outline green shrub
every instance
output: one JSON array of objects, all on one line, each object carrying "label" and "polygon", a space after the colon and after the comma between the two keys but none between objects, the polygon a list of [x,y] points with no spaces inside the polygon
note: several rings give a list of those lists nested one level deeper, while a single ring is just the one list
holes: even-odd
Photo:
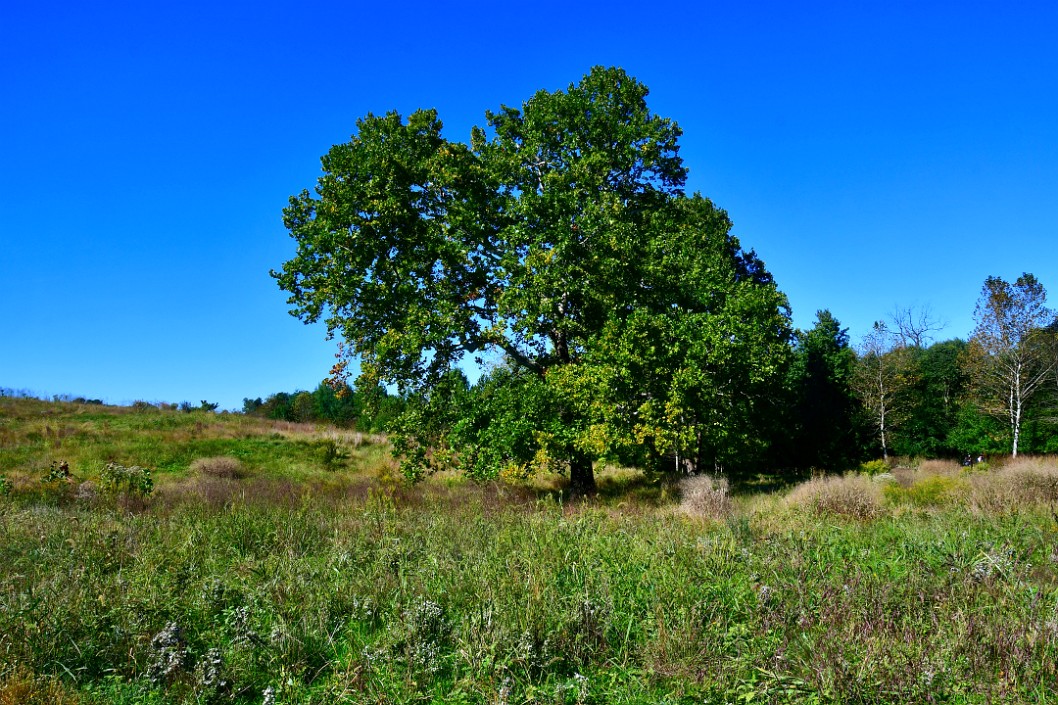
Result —
[{"label": "green shrub", "polygon": [[71,475],[69,463],[66,461],[59,461],[57,462],[52,462],[48,473],[42,480],[47,483],[56,482],[71,482]]},{"label": "green shrub", "polygon": [[349,460],[349,455],[335,438],[322,438],[317,445],[317,450],[318,456],[322,465],[326,470],[331,471],[337,470]]},{"label": "green shrub", "polygon": [[0,496],[5,496],[10,494],[12,490],[13,484],[6,476],[0,475]]},{"label": "green shrub", "polygon": [[125,466],[115,463],[109,463],[103,470],[100,477],[100,486],[104,492],[112,495],[121,494],[129,496],[149,497],[154,490],[154,483],[149,469],[138,466]]},{"label": "green shrub", "polygon": [[890,471],[890,467],[887,461],[880,459],[864,462],[860,467],[860,472],[869,476],[874,476],[883,473],[887,473]]},{"label": "green shrub", "polygon": [[903,487],[898,484],[892,483],[883,487],[883,492],[887,500],[893,503],[901,503],[924,507],[931,507],[942,506],[950,503],[958,497],[967,487],[966,483],[956,478],[938,475],[934,475],[920,479],[908,487]]},{"label": "green shrub", "polygon": [[75,484],[70,469],[70,465],[66,460],[52,462],[47,472],[41,479],[41,491],[40,498],[50,502],[62,502],[68,500],[72,495]]}]

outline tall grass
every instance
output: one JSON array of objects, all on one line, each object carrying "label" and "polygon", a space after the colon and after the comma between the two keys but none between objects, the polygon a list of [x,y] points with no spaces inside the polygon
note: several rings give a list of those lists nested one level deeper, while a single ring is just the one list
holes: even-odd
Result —
[{"label": "tall grass", "polygon": [[[956,467],[915,472],[906,479],[849,477],[813,480],[781,496],[731,499],[718,479],[686,479],[676,491],[621,473],[603,477],[601,498],[572,502],[528,486],[442,482],[412,487],[380,480],[371,459],[351,454],[342,469],[275,473],[242,459],[244,474],[171,472],[150,497],[136,506],[73,493],[56,499],[21,485],[0,502],[0,702],[109,703],[713,703],[1043,703],[1058,690],[1058,529],[1048,501],[1055,465],[1038,459],[987,473],[964,473]],[[951,500],[932,505],[886,494],[885,487],[915,488],[935,477],[963,484]]]},{"label": "tall grass", "polygon": [[[1027,513],[1010,522],[964,511],[851,521],[814,523],[792,508],[787,518],[748,516],[704,524],[677,512],[622,513],[588,503],[570,505],[495,486],[461,486],[382,491],[370,485],[288,487],[231,482],[247,491],[212,503],[160,492],[146,511],[132,515],[103,507],[8,506],[0,514],[0,560],[8,569],[0,580],[0,681],[23,686],[32,678],[90,702],[261,702],[266,688],[274,688],[279,702],[406,701],[496,702],[505,691],[509,702],[695,702],[752,697],[763,702],[984,702],[1000,693],[1009,702],[1027,702],[1057,687],[1058,630],[1052,593],[1057,583],[1050,516]],[[159,639],[172,624],[178,637]]]},{"label": "tall grass", "polygon": [[872,519],[882,512],[882,493],[879,484],[868,477],[859,475],[851,475],[843,477],[830,476],[815,478],[795,487],[788,496],[787,500],[791,506],[805,507],[820,515],[837,515],[860,519]]}]

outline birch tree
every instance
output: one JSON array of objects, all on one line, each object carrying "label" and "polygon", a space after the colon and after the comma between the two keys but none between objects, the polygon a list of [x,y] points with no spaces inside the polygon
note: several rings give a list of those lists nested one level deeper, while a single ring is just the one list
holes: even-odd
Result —
[{"label": "birch tree", "polygon": [[901,343],[901,336],[893,333],[884,322],[877,321],[861,345],[852,377],[852,385],[871,421],[881,447],[883,458],[888,459],[892,429],[899,423],[899,406],[897,402],[899,393],[905,385],[908,375],[909,357],[906,349]]},{"label": "birch tree", "polygon": [[1025,272],[1012,285],[999,277],[989,276],[984,283],[974,315],[976,325],[972,336],[968,361],[982,410],[1007,419],[1012,440],[1011,454],[1017,456],[1027,404],[1051,377],[1055,367],[1052,344],[1053,333],[1047,329],[1055,323],[1055,313],[1046,306],[1046,290],[1034,275]]}]

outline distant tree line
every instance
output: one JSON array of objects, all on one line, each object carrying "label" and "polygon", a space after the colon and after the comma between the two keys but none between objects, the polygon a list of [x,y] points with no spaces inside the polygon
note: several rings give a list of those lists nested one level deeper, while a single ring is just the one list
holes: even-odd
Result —
[{"label": "distant tree line", "polygon": [[[18,389],[6,387],[0,387],[0,397],[48,400],[48,398],[28,389]],[[64,402],[94,405],[103,405],[103,401],[99,399],[91,399],[79,396],[76,397],[68,394],[58,394],[50,396],[50,400],[56,402]]]},{"label": "distant tree line", "polygon": [[359,390],[347,385],[322,382],[312,391],[277,392],[264,399],[259,397],[254,399],[244,398],[242,412],[248,415],[270,419],[301,423],[325,423],[344,428],[353,428],[367,432],[383,431],[389,428],[394,420],[403,410],[405,402],[401,397],[389,394],[383,387]]},{"label": "distant tree line", "polygon": [[[820,311],[813,329],[796,332],[786,394],[789,401],[785,422],[777,429],[771,463],[776,468],[802,472],[813,468],[837,471],[853,468],[867,459],[894,457],[951,458],[1012,453],[1015,430],[1009,423],[1009,417],[995,408],[995,394],[980,382],[980,367],[1000,364],[996,359],[982,358],[976,339],[905,343],[878,323],[859,347],[852,346],[846,332],[828,311]],[[1058,452],[1058,426],[1053,411],[1058,405],[1058,384],[1053,384],[1023,406],[1018,452],[1041,453]]]},{"label": "distant tree line", "polygon": [[865,452],[886,457],[892,452],[899,455],[938,456],[1058,452],[1058,317],[1046,304],[1046,290],[1034,275],[1025,273],[1012,283],[995,276],[986,278],[974,312],[975,327],[968,341],[954,339],[931,344],[924,332],[932,327],[927,316],[913,317],[908,310],[876,324],[858,349],[851,375],[850,393],[858,401],[863,425],[870,430]]}]

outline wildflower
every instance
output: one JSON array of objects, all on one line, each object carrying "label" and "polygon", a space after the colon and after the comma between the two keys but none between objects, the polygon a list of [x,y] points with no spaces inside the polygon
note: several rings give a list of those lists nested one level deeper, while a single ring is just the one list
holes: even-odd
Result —
[{"label": "wildflower", "polygon": [[451,627],[446,618],[444,610],[439,604],[430,600],[423,598],[410,609],[407,614],[409,631],[420,640],[436,641],[446,638],[451,631]]},{"label": "wildflower", "polygon": [[758,591],[758,600],[761,606],[766,605],[770,602],[773,595],[773,591],[767,584],[761,585]]},{"label": "wildflower", "polygon": [[184,642],[182,630],[175,622],[171,622],[151,639],[151,648],[154,653],[154,660],[148,665],[147,674],[150,681],[156,684],[171,683],[188,665],[188,656]]},{"label": "wildflower", "polygon": [[219,649],[215,648],[211,648],[205,655],[196,670],[197,680],[202,687],[212,689],[226,688],[227,684],[222,678],[223,661]]},{"label": "wildflower", "polygon": [[578,700],[582,701],[587,697],[589,681],[587,677],[577,671],[573,677],[574,682],[578,693]]},{"label": "wildflower", "polygon": [[498,699],[497,701],[498,705],[508,705],[508,704],[512,689],[512,680],[507,676],[502,683],[498,693]]}]

